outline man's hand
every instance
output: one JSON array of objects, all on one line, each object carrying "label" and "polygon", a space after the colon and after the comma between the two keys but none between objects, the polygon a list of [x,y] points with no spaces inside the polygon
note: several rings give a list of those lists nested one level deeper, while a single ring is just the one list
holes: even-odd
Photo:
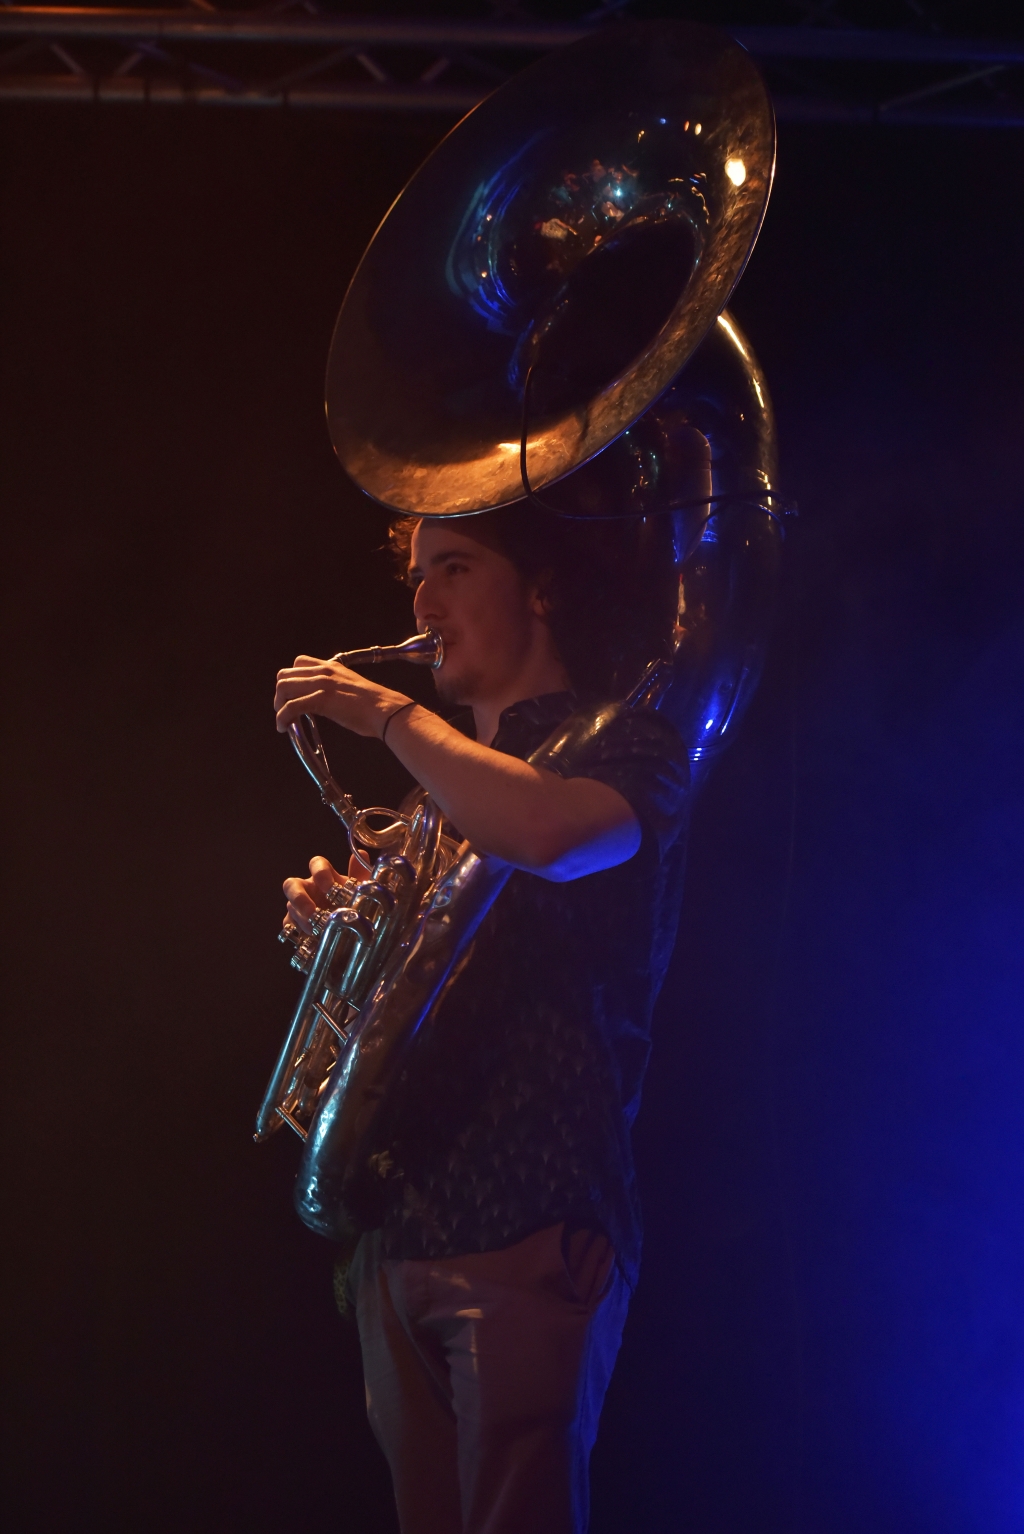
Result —
[{"label": "man's hand", "polygon": [[278,731],[284,733],[291,723],[306,713],[328,718],[359,735],[380,737],[388,717],[411,700],[405,695],[380,686],[334,661],[299,654],[291,667],[278,672],[274,703]]},{"label": "man's hand", "polygon": [[[324,909],[323,898],[343,878],[325,857],[317,856],[310,860],[310,877],[306,879],[295,877],[284,880],[283,889],[287,903],[287,917],[304,932],[310,933],[312,919],[318,909]],[[361,882],[369,877],[369,870],[356,854],[351,854],[348,866],[348,877]]]},{"label": "man's hand", "polygon": [[326,858],[318,856],[310,860],[310,877],[306,879],[295,877],[287,878],[282,885],[287,904],[287,915],[296,926],[306,933],[311,932],[311,921],[317,910],[325,908],[323,899],[334,885],[340,882],[341,876]]}]

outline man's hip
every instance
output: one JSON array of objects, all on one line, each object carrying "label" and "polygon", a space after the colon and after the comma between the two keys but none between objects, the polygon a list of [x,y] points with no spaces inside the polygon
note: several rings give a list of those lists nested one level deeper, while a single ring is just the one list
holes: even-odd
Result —
[{"label": "man's hip", "polygon": [[362,1345],[369,1419],[392,1469],[402,1534],[564,1534],[581,1534],[587,1525],[589,1457],[621,1337],[629,1295],[607,1236],[556,1224],[502,1250],[433,1260],[382,1259],[378,1232],[362,1237],[350,1273]]}]

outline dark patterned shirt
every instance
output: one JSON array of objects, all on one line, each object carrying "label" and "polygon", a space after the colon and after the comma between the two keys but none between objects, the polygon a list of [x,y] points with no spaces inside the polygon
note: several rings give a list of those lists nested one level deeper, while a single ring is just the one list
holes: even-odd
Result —
[{"label": "dark patterned shirt", "polygon": [[[681,897],[689,780],[687,753],[672,725],[656,713],[627,711],[618,717],[575,773],[608,783],[629,802],[642,828],[641,846],[630,861],[562,884],[516,870],[494,904],[435,1011],[433,1022],[418,1035],[382,1126],[377,1207],[386,1257],[432,1258],[499,1249],[558,1221],[602,1230],[610,1237],[628,1281],[635,1282],[642,1234],[629,1138],[649,1053],[651,1013],[674,943]],[[504,711],[493,747],[524,759],[574,708],[572,694],[551,694]]]}]

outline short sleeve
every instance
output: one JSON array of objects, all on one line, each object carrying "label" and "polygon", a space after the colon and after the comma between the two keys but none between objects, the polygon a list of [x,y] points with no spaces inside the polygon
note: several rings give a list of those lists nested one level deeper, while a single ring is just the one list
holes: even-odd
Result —
[{"label": "short sleeve", "polygon": [[615,717],[596,735],[584,760],[573,762],[572,776],[589,777],[608,784],[630,804],[642,828],[655,836],[662,856],[675,841],[687,820],[690,796],[690,765],[686,748],[674,725],[665,717],[648,709],[625,710]]}]

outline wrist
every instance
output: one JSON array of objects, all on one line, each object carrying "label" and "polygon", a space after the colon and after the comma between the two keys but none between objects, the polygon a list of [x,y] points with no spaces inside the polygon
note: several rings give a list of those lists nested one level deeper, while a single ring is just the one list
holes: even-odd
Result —
[{"label": "wrist", "polygon": [[384,704],[378,722],[378,738],[385,743],[388,729],[393,720],[405,719],[417,706],[416,701],[400,694],[391,694]]}]

